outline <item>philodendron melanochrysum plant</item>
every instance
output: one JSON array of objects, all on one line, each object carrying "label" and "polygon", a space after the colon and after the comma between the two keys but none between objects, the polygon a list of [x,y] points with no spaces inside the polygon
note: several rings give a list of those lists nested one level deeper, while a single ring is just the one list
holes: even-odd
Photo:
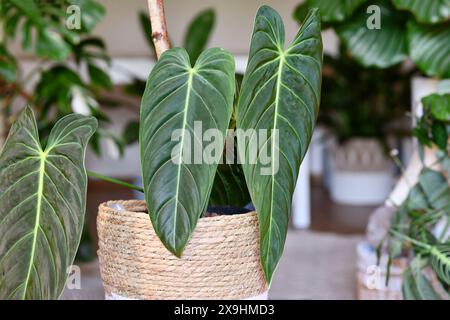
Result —
[{"label": "philodendron melanochrysum plant", "polygon": [[0,299],[57,299],[65,286],[68,269],[72,264],[80,241],[83,225],[86,202],[87,179],[84,163],[86,144],[97,128],[96,118],[73,114],[66,116],[59,120],[52,130],[44,147],[39,140],[37,125],[32,110],[28,107],[21,112],[13,125],[0,155]]},{"label": "philodendron melanochrysum plant", "polygon": [[[267,137],[258,141],[259,148],[253,161],[246,161],[253,156],[251,146],[257,135],[251,134],[245,138],[237,136],[239,154],[251,198],[258,214],[261,238],[260,244],[261,260],[267,281],[270,282],[284,247],[293,193],[300,165],[309,144],[319,108],[322,60],[322,44],[320,30],[320,18],[316,9],[310,12],[291,44],[285,49],[284,27],[280,16],[272,9],[264,5],[257,13],[251,44],[248,66],[240,91],[237,104],[233,103],[235,91],[234,58],[223,49],[214,48],[203,51],[193,66],[185,49],[173,48],[164,52],[149,76],[141,105],[140,133],[141,163],[145,196],[152,225],[164,245],[177,256],[181,256],[198,220],[206,211],[216,173],[218,162],[184,162],[194,145],[202,147],[202,139],[194,129],[200,122],[203,132],[213,129],[225,136],[232,114],[236,115],[236,128],[246,132],[268,131]],[[86,143],[95,130],[95,119],[77,115],[66,116],[56,124],[45,146],[41,146],[32,112],[27,107],[19,116],[10,133],[0,157],[0,298],[14,298],[53,299],[59,297],[65,283],[67,267],[72,263],[80,237],[86,201],[86,172],[84,166],[84,155]],[[263,163],[260,156],[263,152],[271,154],[271,163]],[[217,138],[219,149],[218,161],[224,147],[224,139]],[[185,144],[191,136],[193,146]]]},{"label": "philodendron melanochrysum plant", "polygon": [[[271,8],[264,6],[258,10],[252,37],[248,65],[239,94],[236,115],[237,130],[266,130],[270,133],[264,141],[259,141],[259,152],[252,163],[249,147],[257,135],[238,136],[238,150],[252,201],[258,214],[261,238],[260,244],[261,260],[267,281],[270,282],[284,247],[293,193],[300,164],[306,152],[317,116],[320,96],[322,57],[322,46],[320,30],[320,19],[316,10],[310,12],[291,44],[285,49],[284,26],[280,16]],[[185,147],[184,140],[193,137],[193,144],[202,144],[202,137],[198,137],[194,129],[197,121],[201,122],[203,131],[216,128],[224,136],[232,114],[233,98],[235,87],[233,57],[224,50],[215,48],[204,51],[193,66],[184,48],[174,48],[165,52],[150,74],[141,105],[140,136],[141,160],[145,197],[153,227],[165,246],[177,256],[181,255],[199,219],[206,210],[218,163],[185,163],[183,159],[191,150],[191,146]],[[279,153],[279,161],[272,160],[269,168],[260,159],[260,152],[266,152],[274,158],[275,153]],[[181,128],[180,134],[173,140],[173,131]],[[260,174],[263,167],[269,171],[265,174]]]}]

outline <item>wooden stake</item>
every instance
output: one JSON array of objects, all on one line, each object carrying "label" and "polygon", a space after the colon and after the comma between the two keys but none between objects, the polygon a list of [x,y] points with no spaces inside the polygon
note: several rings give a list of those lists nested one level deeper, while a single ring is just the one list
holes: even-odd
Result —
[{"label": "wooden stake", "polygon": [[170,43],[168,35],[167,30],[164,11],[163,0],[147,0],[152,31],[152,38],[155,46],[157,58],[159,59],[163,52],[170,48]]}]

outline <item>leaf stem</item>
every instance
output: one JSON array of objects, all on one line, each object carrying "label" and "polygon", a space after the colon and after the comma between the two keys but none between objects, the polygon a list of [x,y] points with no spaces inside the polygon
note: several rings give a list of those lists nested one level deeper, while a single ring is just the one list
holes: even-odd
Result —
[{"label": "leaf stem", "polygon": [[122,186],[128,188],[144,193],[144,192],[143,188],[117,179],[99,174],[91,171],[87,171],[88,176],[91,177],[99,179],[105,181],[117,184]]}]

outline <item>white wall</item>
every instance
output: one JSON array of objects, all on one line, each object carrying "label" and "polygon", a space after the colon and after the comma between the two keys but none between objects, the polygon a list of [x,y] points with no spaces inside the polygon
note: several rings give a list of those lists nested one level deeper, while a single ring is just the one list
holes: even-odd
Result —
[{"label": "white wall", "polygon": [[[298,29],[298,25],[292,17],[293,10],[301,0],[172,0],[164,0],[169,35],[174,45],[180,46],[189,21],[200,11],[207,8],[214,8],[216,12],[216,24],[209,45],[222,47],[235,54],[247,54],[255,15],[259,6],[266,4],[277,10],[283,18],[285,25],[287,42],[293,38]],[[99,0],[106,6],[107,14],[103,21],[96,27],[95,33],[105,38],[110,54],[115,57],[123,57],[144,56],[148,55],[148,49],[137,19],[137,11],[142,10],[147,11],[147,0]],[[324,43],[326,50],[334,51],[336,40],[332,34],[326,33],[324,37]]]}]

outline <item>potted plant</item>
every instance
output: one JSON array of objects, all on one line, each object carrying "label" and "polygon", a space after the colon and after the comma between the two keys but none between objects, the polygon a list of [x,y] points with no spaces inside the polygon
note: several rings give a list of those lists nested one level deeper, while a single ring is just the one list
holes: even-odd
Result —
[{"label": "potted plant", "polygon": [[[309,144],[319,108],[322,60],[322,46],[319,15],[316,10],[311,11],[291,44],[285,49],[284,27],[280,16],[271,8],[263,6],[258,11],[251,43],[249,64],[241,86],[235,112],[236,128],[249,135],[236,135],[238,153],[249,192],[256,211],[232,210],[231,215],[223,215],[229,208],[206,210],[225,142],[226,132],[232,116],[235,81],[233,57],[223,49],[213,48],[202,52],[193,66],[184,48],[169,49],[161,1],[149,1],[154,42],[159,60],[150,74],[142,101],[139,137],[145,201],[111,201],[101,205],[98,219],[100,268],[108,297],[137,299],[154,298],[226,298],[230,299],[261,298],[266,292],[282,253],[288,226],[291,202],[299,167]],[[80,234],[78,225],[84,213],[86,175],[83,162],[83,148],[95,126],[95,120],[78,115],[65,118],[52,131],[46,147],[40,149],[31,111],[25,109],[14,124],[0,157],[2,196],[7,189],[15,196],[3,199],[0,208],[1,227],[9,231],[0,240],[0,275],[0,296],[8,298],[57,298],[63,286],[66,268],[73,259],[73,249]],[[204,132],[215,133],[205,141],[215,143],[199,149],[207,156],[199,162],[188,162],[188,155],[203,138],[194,131],[197,121],[201,121]],[[26,184],[28,193],[15,191],[25,186],[13,183],[32,167],[36,169],[30,178],[38,181]],[[9,215],[10,209],[22,204],[28,204],[21,211],[29,220],[23,226],[19,216]],[[50,175],[57,175],[63,191],[56,193]],[[40,272],[43,266],[52,266]],[[37,278],[41,274],[50,276]]]},{"label": "potted plant", "polygon": [[[394,207],[381,208],[379,212],[374,214],[373,221],[368,225],[373,234],[369,234],[369,242],[378,247],[377,251],[380,274],[386,277],[386,285],[379,283],[378,287],[369,289],[363,280],[372,276],[365,274],[365,269],[360,269],[359,290],[360,298],[431,299],[448,298],[450,267],[449,219],[448,212],[450,205],[450,151],[449,146],[450,94],[433,94],[422,99],[424,114],[418,120],[414,132],[419,141],[420,158],[411,161],[402,178],[408,185],[406,192],[393,191],[390,202]],[[375,264],[375,252],[366,244],[361,244],[358,248],[360,266],[364,262],[364,255],[369,255]],[[383,278],[377,280],[384,283]],[[377,235],[373,232],[378,228]],[[385,221],[382,225],[379,220]],[[399,205],[394,205],[400,201]],[[383,230],[388,234],[383,234]]]},{"label": "potted plant", "polygon": [[326,146],[328,177],[326,181],[332,199],[336,202],[355,205],[370,205],[382,203],[388,195],[392,187],[393,182],[394,168],[392,160],[388,157],[388,151],[395,141],[395,137],[400,137],[407,132],[404,123],[406,113],[409,108],[409,79],[411,72],[405,72],[400,66],[384,69],[366,68],[361,66],[349,56],[344,47],[341,46],[340,55],[336,57],[325,55],[324,65],[322,106],[318,121],[327,129],[327,136],[324,140]]},{"label": "potted plant", "polygon": [[432,148],[436,160],[431,166],[425,165],[420,172],[417,183],[411,188],[407,197],[392,217],[391,225],[387,239],[388,243],[389,261],[401,255],[409,257],[410,262],[402,277],[402,291],[404,299],[438,299],[449,298],[450,274],[450,235],[449,231],[450,221],[448,214],[450,207],[450,145],[449,141],[450,125],[450,94],[441,95],[433,94],[422,99],[424,114],[418,122],[415,132],[420,144],[421,148]]}]

